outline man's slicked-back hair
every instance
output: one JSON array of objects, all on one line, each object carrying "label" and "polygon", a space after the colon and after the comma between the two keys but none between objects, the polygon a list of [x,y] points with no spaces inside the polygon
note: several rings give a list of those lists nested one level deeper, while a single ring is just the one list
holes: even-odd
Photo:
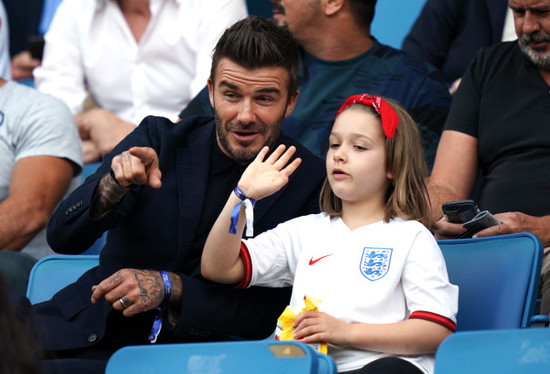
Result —
[{"label": "man's slicked-back hair", "polygon": [[357,23],[359,27],[365,30],[370,30],[370,26],[374,18],[376,4],[377,0],[348,0],[349,5]]},{"label": "man's slicked-back hair", "polygon": [[288,89],[289,97],[298,90],[299,46],[287,28],[277,26],[274,22],[260,17],[252,16],[239,21],[234,24],[223,33],[214,50],[210,76],[211,80],[215,83],[215,75],[217,67],[221,59],[226,58],[243,67],[250,70],[268,67],[283,67],[288,71],[290,79]]}]

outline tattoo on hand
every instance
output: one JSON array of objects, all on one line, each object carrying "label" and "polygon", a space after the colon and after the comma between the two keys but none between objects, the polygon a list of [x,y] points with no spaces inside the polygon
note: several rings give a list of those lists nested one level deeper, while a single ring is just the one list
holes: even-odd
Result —
[{"label": "tattoo on hand", "polygon": [[151,304],[155,307],[160,306],[163,300],[164,296],[164,285],[161,278],[159,273],[155,272],[140,270],[134,271],[134,276],[137,282],[139,290],[139,295],[141,302],[145,307]]},{"label": "tattoo on hand", "polygon": [[125,151],[121,153],[120,156],[121,161],[129,161],[130,159],[130,153],[127,151]]},{"label": "tattoo on hand", "polygon": [[116,283],[120,282],[121,281],[123,277],[121,272],[120,271],[116,273],[114,277],[110,280],[108,284],[110,285]]}]

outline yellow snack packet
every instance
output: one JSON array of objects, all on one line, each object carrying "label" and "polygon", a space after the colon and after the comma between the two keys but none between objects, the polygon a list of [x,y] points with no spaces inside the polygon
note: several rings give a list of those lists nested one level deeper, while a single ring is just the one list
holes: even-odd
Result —
[{"label": "yellow snack packet", "polygon": [[[287,306],[278,319],[276,329],[275,335],[275,339],[283,341],[286,340],[295,340],[292,335],[294,329],[292,325],[296,318],[296,314],[294,312],[291,307]],[[305,307],[299,312],[301,313],[305,311],[319,311],[317,306],[321,301],[315,298],[310,298],[306,296],[304,299]],[[316,351],[327,355],[327,344],[323,342],[319,342],[317,343],[307,343]]]}]

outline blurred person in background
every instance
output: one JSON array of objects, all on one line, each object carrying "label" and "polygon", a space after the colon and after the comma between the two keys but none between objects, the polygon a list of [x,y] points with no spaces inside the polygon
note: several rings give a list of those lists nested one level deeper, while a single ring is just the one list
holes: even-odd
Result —
[{"label": "blurred person in background", "polygon": [[[155,115],[176,120],[178,113],[205,84],[209,73],[212,51],[218,39],[225,29],[238,20],[247,16],[245,0],[96,0],[92,1],[72,0],[63,0],[59,6],[45,37],[46,41],[42,65],[34,70],[35,85],[40,91],[49,93],[65,102],[74,114],[83,144],[84,163],[98,161],[137,126],[146,115]],[[88,96],[94,104],[89,110],[85,105]]]}]

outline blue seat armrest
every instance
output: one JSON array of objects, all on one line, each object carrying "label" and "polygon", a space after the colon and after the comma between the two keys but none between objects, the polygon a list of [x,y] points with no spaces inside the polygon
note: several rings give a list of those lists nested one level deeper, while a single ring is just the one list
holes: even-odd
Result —
[{"label": "blue seat armrest", "polygon": [[530,320],[530,327],[548,327],[550,323],[550,316],[548,315],[533,315]]}]

